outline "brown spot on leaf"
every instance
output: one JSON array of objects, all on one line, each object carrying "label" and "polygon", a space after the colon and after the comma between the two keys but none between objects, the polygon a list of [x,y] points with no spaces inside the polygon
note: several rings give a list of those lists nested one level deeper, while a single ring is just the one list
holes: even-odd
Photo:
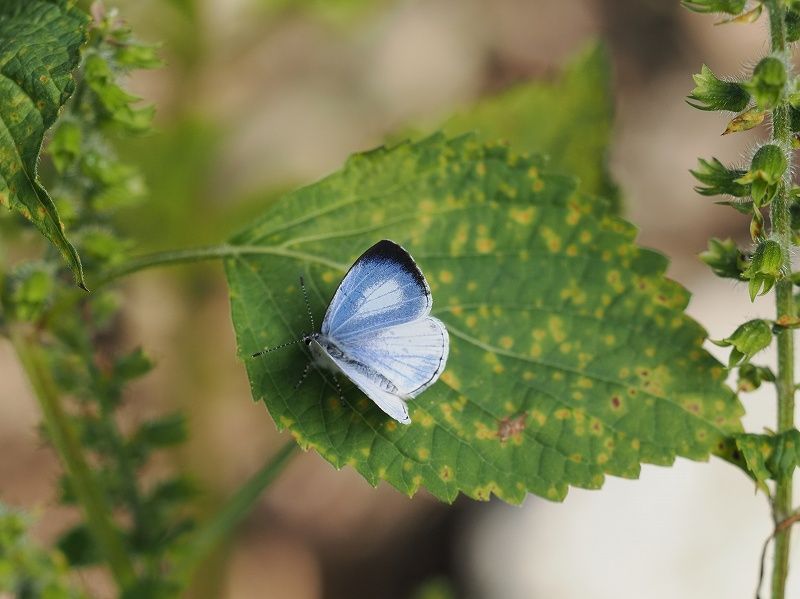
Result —
[{"label": "brown spot on leaf", "polygon": [[527,413],[523,413],[515,417],[505,417],[498,421],[498,427],[496,435],[502,443],[506,442],[509,438],[521,434],[524,430],[526,425]]}]

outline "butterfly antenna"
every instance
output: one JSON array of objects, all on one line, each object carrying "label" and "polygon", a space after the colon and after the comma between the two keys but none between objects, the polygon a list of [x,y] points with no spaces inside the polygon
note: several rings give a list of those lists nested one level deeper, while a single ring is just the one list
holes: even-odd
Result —
[{"label": "butterfly antenna", "polygon": [[317,331],[315,326],[310,304],[307,290],[302,276],[300,276],[300,284],[306,306],[312,329],[312,331]]},{"label": "butterfly antenna", "polygon": [[267,348],[251,354],[251,357],[257,357],[264,354],[293,345],[299,343],[303,341],[303,338],[284,343],[273,347]]}]

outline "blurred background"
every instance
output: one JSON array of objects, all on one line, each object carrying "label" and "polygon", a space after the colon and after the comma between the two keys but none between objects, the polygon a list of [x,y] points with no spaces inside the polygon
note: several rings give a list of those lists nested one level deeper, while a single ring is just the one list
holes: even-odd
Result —
[{"label": "blurred background", "polygon": [[[670,274],[695,294],[689,310],[717,339],[728,335],[742,320],[773,313],[767,300],[749,303],[745,289],[715,277],[696,258],[710,236],[731,236],[747,244],[747,222],[737,214],[693,193],[689,172],[699,156],[744,163],[764,132],[759,130],[720,139],[726,116],[695,111],[683,102],[703,61],[719,74],[739,75],[766,53],[767,25],[714,27],[714,19],[686,12],[674,0],[151,0],[113,2],[145,42],[161,41],[166,68],[134,75],[129,87],[158,108],[157,133],[121,146],[125,159],[143,166],[150,191],[146,205],[125,213],[123,224],[142,252],[223,241],[284,191],[315,180],[340,167],[349,154],[374,147],[406,130],[429,130],[479,99],[530,79],[550,79],[593,39],[603,41],[612,60],[615,115],[609,167],[621,191],[624,214],[641,228],[640,243],[666,253],[672,260]],[[678,462],[673,469],[644,466],[639,482],[609,478],[602,492],[572,490],[563,505],[531,497],[520,507],[460,499],[449,507],[422,494],[411,500],[384,484],[373,490],[352,470],[335,471],[315,453],[296,457],[235,536],[208,564],[191,597],[310,599],[438,597],[498,598],[753,597],[761,546],[771,527],[767,503],[741,473],[721,462]],[[289,437],[279,435],[264,407],[252,402],[243,366],[236,359],[225,282],[219,264],[206,264],[137,274],[124,284],[126,346],[143,346],[158,362],[157,370],[129,390],[126,413],[133,419],[179,407],[189,413],[191,440],[169,466],[189,471],[204,488],[203,509],[213,509]],[[10,349],[0,343],[0,493],[4,502],[35,511],[37,537],[48,543],[77,516],[55,502],[58,463],[39,437],[37,408]],[[748,429],[757,432],[775,421],[770,395],[766,392],[745,397]],[[789,587],[800,595],[800,569],[794,568]],[[104,593],[102,578],[92,583]]]}]

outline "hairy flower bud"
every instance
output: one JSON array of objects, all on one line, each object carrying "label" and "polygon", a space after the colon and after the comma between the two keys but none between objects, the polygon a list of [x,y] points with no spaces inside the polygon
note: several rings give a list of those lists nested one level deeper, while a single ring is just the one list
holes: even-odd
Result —
[{"label": "hairy flower bud", "polygon": [[715,157],[710,160],[698,159],[698,168],[689,172],[702,184],[694,188],[697,193],[707,196],[718,195],[731,195],[737,197],[745,197],[750,195],[750,185],[737,182],[739,179],[746,175],[746,171],[735,169],[730,169],[725,166]]},{"label": "hairy flower bud", "polygon": [[745,109],[750,99],[750,95],[740,83],[718,79],[707,65],[702,65],[700,74],[692,75],[696,86],[686,101],[692,106],[701,110],[725,110],[735,112],[739,112]]},{"label": "hairy flower bud", "polygon": [[777,58],[770,56],[762,59],[754,69],[751,79],[742,85],[752,96],[758,107],[763,110],[771,110],[780,102],[787,80],[786,68],[782,61]]},{"label": "hairy flower bud", "polygon": [[708,244],[708,250],[703,252],[699,255],[700,259],[709,266],[716,275],[723,278],[732,278],[738,280],[742,279],[741,274],[745,267],[743,254],[737,247],[734,241],[730,239],[722,240],[711,238]]},{"label": "hairy flower bud", "polygon": [[751,357],[768,346],[772,340],[772,330],[770,322],[760,319],[753,319],[741,325],[728,337],[722,340],[713,342],[722,347],[732,346],[728,367],[730,368],[744,361],[749,361]]},{"label": "hairy flower bud", "polygon": [[759,294],[764,295],[772,288],[777,280],[781,277],[784,260],[783,252],[779,243],[772,239],[766,239],[761,242],[756,249],[749,265],[741,275],[750,281],[749,290],[751,301]]},{"label": "hairy flower bud", "polygon": [[734,182],[742,184],[751,184],[750,194],[757,208],[768,205],[775,195],[779,184],[788,167],[788,162],[784,151],[775,144],[768,144],[761,147],[753,157],[749,171]]}]

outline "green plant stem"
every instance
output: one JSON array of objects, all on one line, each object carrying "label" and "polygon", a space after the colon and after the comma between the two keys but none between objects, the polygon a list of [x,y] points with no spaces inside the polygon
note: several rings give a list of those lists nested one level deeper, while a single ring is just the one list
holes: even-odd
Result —
[{"label": "green plant stem", "polygon": [[[776,382],[778,407],[777,429],[779,433],[792,429],[794,425],[794,397],[795,389],[794,366],[794,331],[790,328],[783,328],[777,334],[778,370]],[[791,169],[788,169],[778,193],[771,206],[771,230],[783,248],[785,272],[791,272],[791,228],[789,191],[791,187]],[[789,566],[790,538],[791,526],[776,530],[771,588],[773,599],[784,599]],[[770,0],[767,4],[770,22],[771,50],[782,57],[786,54],[785,11],[780,0]],[[776,482],[776,490],[772,500],[772,511],[776,524],[790,516],[792,508],[792,472],[779,476]],[[785,149],[789,163],[791,165],[791,135],[788,105],[784,102],[772,111],[772,139]],[[776,284],[777,319],[786,318],[793,322],[796,313],[791,281],[785,278]]]},{"label": "green plant stem", "polygon": [[188,578],[202,562],[244,519],[250,512],[255,503],[264,491],[283,470],[299,448],[294,440],[288,442],[271,457],[267,461],[222,507],[210,520],[201,525],[187,544],[191,549],[182,556],[178,569],[182,578]]},{"label": "green plant stem", "polygon": [[102,491],[85,460],[77,435],[63,408],[56,385],[44,358],[43,351],[34,337],[15,326],[11,331],[11,340],[40,405],[47,430],[69,476],[70,483],[83,508],[89,528],[120,589],[128,587],[135,580],[135,571],[126,551],[121,537],[111,519],[111,509]]},{"label": "green plant stem", "polygon": [[94,283],[94,288],[99,288],[121,277],[149,268],[228,258],[254,254],[262,254],[294,258],[305,261],[318,263],[338,270],[347,271],[347,266],[324,258],[289,249],[282,246],[267,246],[237,245],[222,244],[220,245],[154,253],[134,258],[102,274]]}]

